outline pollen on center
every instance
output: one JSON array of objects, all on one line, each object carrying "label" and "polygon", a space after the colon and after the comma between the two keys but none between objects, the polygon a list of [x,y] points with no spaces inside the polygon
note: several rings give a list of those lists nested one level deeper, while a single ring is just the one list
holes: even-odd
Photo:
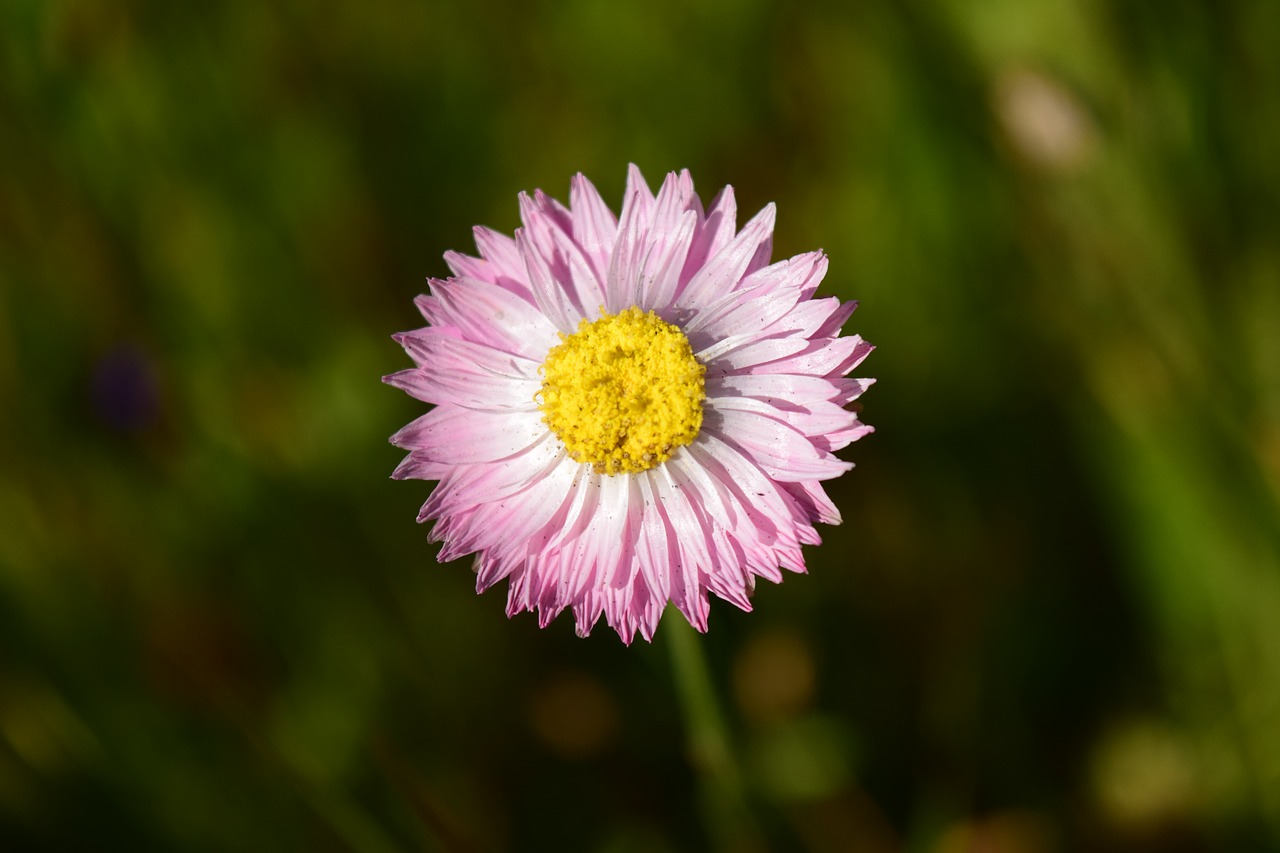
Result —
[{"label": "pollen on center", "polygon": [[550,350],[542,366],[543,378],[539,403],[543,419],[565,445],[571,457],[606,474],[637,473],[663,463],[679,447],[694,441],[702,425],[705,368],[695,357],[684,332],[650,312],[632,306],[614,315],[605,315],[593,322],[583,319],[575,333],[561,336],[561,343]]}]

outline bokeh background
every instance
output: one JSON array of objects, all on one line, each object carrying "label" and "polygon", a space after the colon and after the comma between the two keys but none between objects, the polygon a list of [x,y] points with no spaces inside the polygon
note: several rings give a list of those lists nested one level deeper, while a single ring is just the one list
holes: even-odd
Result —
[{"label": "bokeh background", "polygon": [[[817,3],[548,0],[167,3],[160,0],[8,0],[0,5],[0,850],[489,850],[1245,851],[1280,849],[1280,4],[873,0]],[[411,303],[448,249],[471,250],[470,226],[517,227],[516,192],[540,187],[564,200],[572,173],[585,171],[616,208],[629,161],[651,178],[689,166],[705,199],[732,182],[744,213],[778,202],[778,257],[822,246],[832,257],[825,292],[862,303],[849,325],[880,347],[858,372],[880,380],[862,401],[876,432],[844,454],[859,466],[831,489],[847,521],[808,555],[812,575],[760,587],[752,615],[718,602],[702,642],[724,726],[709,746],[672,669],[670,613],[653,644],[624,648],[608,629],[579,641],[566,617],[541,632],[530,615],[507,621],[501,591],[476,598],[467,561],[441,567],[414,517],[430,486],[387,479],[400,455],[385,439],[421,407],[378,379],[409,364],[389,334],[421,324]]]}]

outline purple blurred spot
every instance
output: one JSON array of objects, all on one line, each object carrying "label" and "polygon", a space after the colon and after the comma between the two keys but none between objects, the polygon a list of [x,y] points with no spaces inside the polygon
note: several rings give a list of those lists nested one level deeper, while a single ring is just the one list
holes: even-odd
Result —
[{"label": "purple blurred spot", "polygon": [[124,344],[109,351],[95,363],[92,379],[92,399],[94,411],[100,420],[113,429],[126,432],[141,430],[153,422],[158,412],[158,393],[155,369],[152,362],[136,347]]}]

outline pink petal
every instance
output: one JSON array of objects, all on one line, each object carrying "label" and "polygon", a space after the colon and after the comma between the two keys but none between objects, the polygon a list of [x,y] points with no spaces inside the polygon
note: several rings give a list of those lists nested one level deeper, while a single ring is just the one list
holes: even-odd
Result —
[{"label": "pink petal", "polygon": [[[710,346],[698,353],[698,358],[708,365],[709,371],[735,374],[761,372],[759,365],[799,354],[807,348],[807,341],[789,336],[762,339],[753,334],[728,337],[719,345]],[[799,373],[812,371],[793,370],[785,372]]]},{"label": "pink petal", "polygon": [[715,410],[719,422],[704,422],[704,428],[741,448],[757,466],[775,480],[783,482],[833,478],[852,468],[852,464],[838,459],[819,450],[810,439],[785,423],[755,412],[725,408]]},{"label": "pink petal", "polygon": [[716,411],[735,411],[751,413],[781,421],[807,437],[823,436],[851,428],[858,421],[855,414],[833,403],[826,401],[812,402],[802,406],[782,401],[766,402],[748,397],[720,397],[707,403]]},{"label": "pink petal", "polygon": [[640,302],[640,273],[645,254],[650,247],[648,238],[654,199],[638,170],[633,164],[629,170],[624,202],[619,222],[618,235],[606,280],[606,308],[609,313],[616,313]]},{"label": "pink petal", "polygon": [[666,525],[657,505],[658,499],[648,476],[639,476],[632,479],[639,494],[639,503],[642,508],[636,549],[640,572],[652,596],[664,601],[670,597],[672,568],[674,564],[668,538]]},{"label": "pink petal", "polygon": [[714,200],[710,209],[705,218],[700,218],[680,279],[682,289],[704,267],[708,259],[716,256],[731,242],[736,230],[736,205],[732,186],[726,186]]},{"label": "pink petal", "polygon": [[599,281],[604,281],[608,271],[610,253],[617,238],[618,221],[602,199],[596,189],[586,177],[580,173],[571,180],[570,202],[574,240],[578,243]]},{"label": "pink petal", "polygon": [[719,298],[735,289],[747,271],[758,249],[769,241],[774,225],[776,210],[772,202],[756,215],[730,243],[711,258],[690,280],[677,297],[676,308],[692,309]]},{"label": "pink petal", "polygon": [[557,340],[555,328],[531,301],[527,301],[504,288],[476,279],[456,279],[446,282],[432,282],[433,297],[419,297],[419,306],[435,325],[431,328],[453,328],[469,340],[540,361]]},{"label": "pink petal", "polygon": [[575,302],[575,298],[555,276],[543,256],[532,243],[532,239],[522,228],[516,231],[516,240],[526,264],[529,282],[538,307],[557,329],[564,334],[572,334],[585,315],[580,305]]},{"label": "pink petal", "polygon": [[447,488],[437,488],[424,506],[424,518],[433,518],[473,506],[498,504],[546,480],[563,461],[565,451],[549,432],[543,439],[515,457],[499,465],[474,465],[452,466]]},{"label": "pink petal", "polygon": [[[569,220],[569,212],[559,207],[552,207],[540,193],[533,201],[526,195],[521,196],[522,217],[525,224],[523,250],[538,253],[539,269],[546,269],[551,279],[561,289],[578,315],[594,319],[599,316],[599,307],[605,300],[601,281],[571,234],[572,224]],[[535,299],[539,293],[535,287]]]},{"label": "pink petal", "polygon": [[[823,376],[842,376],[858,365],[873,348],[857,336],[851,336],[807,342],[804,348],[794,353],[778,353],[776,358],[762,358],[753,361],[745,358],[733,359],[734,367],[740,369],[751,367],[753,373],[787,373]],[[762,350],[761,356],[770,355]]]},{"label": "pink petal", "polygon": [[421,451],[430,458],[460,464],[497,461],[521,452],[543,437],[548,430],[536,412],[481,412],[450,406],[439,406],[398,431],[391,439],[391,443],[404,449]]},{"label": "pink petal", "polygon": [[518,380],[482,371],[452,371],[447,368],[424,367],[405,370],[383,378],[387,384],[400,388],[421,401],[434,404],[450,404],[476,410],[495,411],[517,410],[522,411],[533,411],[538,408],[533,396],[541,389],[538,381]]},{"label": "pink petal", "polygon": [[777,401],[803,405],[810,402],[839,400],[849,380],[835,380],[815,376],[761,373],[757,374],[725,375],[706,378],[706,394],[708,399],[715,398],[741,396],[752,397],[770,402]]},{"label": "pink petal", "polygon": [[639,293],[638,305],[645,310],[655,310],[661,313],[672,301],[679,282],[679,276],[696,224],[696,213],[691,210],[683,212],[670,235],[666,239],[656,242],[644,259],[639,277]]}]

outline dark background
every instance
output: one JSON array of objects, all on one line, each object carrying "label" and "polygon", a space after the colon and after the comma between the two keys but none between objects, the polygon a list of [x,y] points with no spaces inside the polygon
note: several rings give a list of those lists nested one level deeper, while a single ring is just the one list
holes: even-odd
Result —
[{"label": "dark background", "polygon": [[[614,0],[312,3],[8,0],[0,5],[0,848],[18,850],[564,850],[1187,851],[1280,849],[1280,54],[1280,4],[1268,2],[878,2],[801,4]],[[608,629],[579,641],[567,616],[540,632],[532,616],[504,619],[502,591],[476,598],[467,561],[440,568],[414,516],[429,484],[387,480],[400,455],[385,439],[422,408],[378,379],[409,364],[389,334],[421,324],[410,300],[480,222],[508,232],[518,225],[516,192],[540,187],[566,201],[570,175],[585,171],[616,210],[630,160],[657,186],[667,170],[690,167],[705,201],[732,182],[744,217],[776,200],[778,257],[823,246],[832,258],[824,292],[862,302],[849,325],[880,347],[858,372],[880,379],[862,402],[877,432],[843,454],[859,467],[830,488],[847,520],[807,555],[812,575],[761,587],[750,615],[717,601],[704,639],[750,821],[735,825],[687,732],[670,666],[671,613],[652,644],[624,648]]]}]

